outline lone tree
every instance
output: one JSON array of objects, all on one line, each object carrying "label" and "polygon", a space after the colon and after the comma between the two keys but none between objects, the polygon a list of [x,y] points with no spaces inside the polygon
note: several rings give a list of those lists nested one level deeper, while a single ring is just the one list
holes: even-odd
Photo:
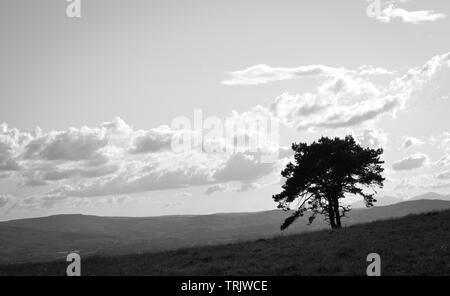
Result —
[{"label": "lone tree", "polygon": [[[341,205],[339,201],[349,194],[359,195],[363,197],[367,207],[371,207],[376,200],[374,196],[376,192],[375,187],[382,188],[385,178],[381,175],[384,170],[381,165],[385,162],[380,160],[383,149],[376,149],[364,148],[357,144],[352,136],[347,136],[343,139],[323,137],[309,145],[305,143],[295,143],[291,146],[295,153],[295,165],[291,161],[281,173],[286,180],[281,193],[273,196],[274,200],[279,203],[278,208],[289,212],[293,203],[297,201],[294,212],[281,226],[282,231],[291,225],[295,220],[304,215],[305,211],[311,211],[309,223],[310,225],[318,214],[323,214],[332,228],[341,228],[341,218],[350,211],[350,207]],[[372,193],[365,193],[366,188],[372,189]]]}]

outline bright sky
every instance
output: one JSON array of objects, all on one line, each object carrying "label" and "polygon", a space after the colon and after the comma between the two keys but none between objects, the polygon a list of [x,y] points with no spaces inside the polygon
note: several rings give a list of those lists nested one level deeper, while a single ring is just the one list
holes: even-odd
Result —
[{"label": "bright sky", "polygon": [[67,18],[65,1],[6,0],[0,3],[0,220],[64,213],[137,216],[267,210],[276,208],[270,196],[280,191],[280,171],[289,159],[282,154],[274,163],[260,163],[255,153],[210,154],[194,151],[177,154],[168,149],[168,142],[179,134],[170,124],[181,115],[194,121],[194,109],[200,109],[205,117],[232,118],[275,118],[280,121],[280,141],[273,144],[282,150],[293,142],[314,140],[321,136],[353,134],[363,145],[385,148],[387,186],[380,194],[405,198],[429,191],[450,194],[450,87],[449,83],[450,49],[450,1],[443,0],[382,1],[380,14],[370,17],[365,13],[370,2],[362,0],[340,1],[326,0],[312,1],[163,0],[157,1],[81,0],[81,18]]}]

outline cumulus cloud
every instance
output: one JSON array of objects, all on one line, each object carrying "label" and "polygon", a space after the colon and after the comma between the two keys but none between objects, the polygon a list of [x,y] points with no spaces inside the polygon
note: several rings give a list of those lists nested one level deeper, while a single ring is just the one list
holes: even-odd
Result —
[{"label": "cumulus cloud", "polygon": [[395,115],[397,111],[404,109],[407,102],[414,92],[418,91],[427,83],[442,69],[450,67],[450,52],[432,58],[421,66],[409,69],[405,74],[395,77],[388,83],[375,83],[374,75],[394,75],[394,72],[370,66],[362,66],[357,69],[338,68],[319,65],[302,66],[291,68],[278,68],[265,65],[258,65],[239,71],[230,72],[231,79],[222,82],[229,85],[259,84],[280,80],[292,79],[310,76],[316,77],[322,81],[314,92],[308,92],[296,95],[284,93],[279,96],[267,107],[267,111],[286,125],[302,130],[327,129],[336,129],[357,126],[377,119],[384,114]]},{"label": "cumulus cloud", "polygon": [[[79,199],[114,195],[124,195],[155,190],[183,188],[201,185],[220,189],[230,183],[240,184],[227,188],[232,191],[251,190],[259,187],[262,179],[276,172],[284,160],[292,156],[292,150],[279,146],[278,139],[249,127],[233,129],[232,134],[211,138],[190,150],[176,153],[168,148],[169,143],[180,131],[164,126],[148,130],[136,130],[118,117],[95,127],[71,128],[67,130],[45,132],[37,128],[29,133],[10,128],[5,124],[0,124],[0,176],[13,179],[21,186],[46,186],[47,194],[25,197],[20,205],[31,206],[39,202],[46,206],[72,198]],[[296,75],[315,75],[325,80],[313,92],[298,95],[282,94],[269,106],[257,106],[244,113],[232,112],[228,119],[233,121],[260,119],[276,119],[296,128],[339,128],[362,124],[387,113],[393,113],[402,108],[412,92],[431,80],[433,75],[443,67],[449,65],[450,53],[433,58],[421,67],[410,69],[407,73],[392,80],[388,85],[382,86],[370,80],[369,76],[385,73],[381,68],[363,67],[356,70],[343,70],[339,68],[316,67],[297,69]],[[247,141],[251,135],[258,135],[259,140],[257,150],[235,149],[221,153],[204,153],[203,148],[214,143],[236,144],[238,137]],[[359,142],[367,146],[377,147],[385,145],[386,136],[382,131],[362,126],[363,133],[357,136]],[[413,155],[394,164],[395,169],[405,170],[415,166],[423,166],[429,159],[423,155]],[[263,160],[263,155],[277,153],[276,158],[269,162]]]},{"label": "cumulus cloud", "polygon": [[17,171],[21,169],[17,159],[18,155],[21,151],[21,146],[25,143],[31,138],[31,134],[23,133],[16,129],[10,129],[6,123],[2,123],[0,126],[0,172]]},{"label": "cumulus cloud", "polygon": [[333,103],[323,97],[320,97],[310,93],[306,93],[302,95],[292,95],[286,92],[275,98],[274,102],[269,107],[271,112],[276,116],[282,119],[285,123],[289,124],[294,122],[297,118],[302,117],[310,117],[316,114],[320,113],[325,110]]},{"label": "cumulus cloud", "polygon": [[128,194],[148,191],[170,189],[184,188],[190,186],[201,185],[211,183],[210,177],[207,170],[197,169],[193,168],[165,170],[157,169],[148,172],[131,170],[123,172],[110,178],[101,179],[87,182],[82,182],[76,185],[68,185],[51,190],[48,195],[56,198],[79,197],[91,197],[116,194]]},{"label": "cumulus cloud", "polygon": [[304,123],[297,126],[298,129],[317,128],[339,128],[355,126],[374,119],[381,115],[395,110],[400,107],[401,107],[403,99],[399,96],[388,96],[378,100],[369,100],[356,104],[348,106],[336,106],[327,117],[311,122]]},{"label": "cumulus cloud", "polygon": [[362,133],[362,134],[357,135],[355,138],[362,146],[372,148],[381,148],[385,147],[388,139],[386,133],[379,129],[371,128],[369,129],[365,129]]},{"label": "cumulus cloud", "polygon": [[343,77],[326,77],[324,82],[318,87],[316,92],[311,92],[295,95],[285,93],[276,98],[268,108],[270,112],[286,125],[294,127],[300,130],[331,129],[346,128],[363,124],[374,120],[385,114],[395,115],[400,110],[404,109],[407,102],[414,92],[421,90],[423,86],[430,82],[439,71],[450,66],[450,52],[432,58],[423,65],[419,67],[409,69],[406,74],[396,77],[386,84],[382,85],[378,84],[366,77],[359,75],[340,74]]},{"label": "cumulus cloud", "polygon": [[422,153],[418,153],[397,161],[393,163],[392,168],[397,171],[414,170],[422,167],[428,163],[429,159],[428,155]]},{"label": "cumulus cloud", "polygon": [[397,7],[395,4],[389,3],[382,9],[380,14],[376,17],[379,21],[383,22],[388,23],[395,19],[399,19],[405,23],[416,24],[421,24],[427,22],[434,22],[446,18],[446,14],[437,12],[433,10],[429,10],[409,11],[405,9]]},{"label": "cumulus cloud", "polygon": [[101,157],[100,149],[104,148],[108,143],[108,140],[102,130],[84,127],[80,129],[71,128],[67,131],[61,132],[52,132],[32,140],[25,148],[25,158],[31,159],[38,158],[48,160],[61,160],[72,161],[91,160],[98,157]]},{"label": "cumulus cloud", "polygon": [[57,188],[51,191],[48,195],[54,198],[81,197],[90,197],[115,194],[128,194],[147,191],[169,189],[185,188],[191,186],[224,183],[235,181],[245,183],[250,183],[269,174],[273,173],[277,163],[266,163],[260,161],[260,154],[247,152],[243,153],[239,152],[231,154],[226,160],[221,160],[214,165],[208,164],[208,157],[204,156],[203,162],[199,159],[195,162],[191,162],[179,159],[177,166],[167,167],[163,169],[159,166],[151,167],[146,167],[139,163],[136,167],[129,167],[120,174],[107,178],[81,183],[77,185],[69,185]]},{"label": "cumulus cloud", "polygon": [[[198,147],[184,151],[175,152],[159,144],[164,143],[169,145],[167,140],[178,133],[168,127],[162,127],[147,131],[128,129],[120,134],[121,140],[115,127],[108,132],[102,130],[110,125],[102,124],[97,133],[107,138],[107,144],[99,148],[101,154],[106,156],[106,161],[97,163],[91,161],[87,162],[83,160],[49,160],[40,154],[28,160],[32,162],[33,168],[23,173],[27,186],[50,185],[58,181],[58,186],[54,187],[46,194],[41,197],[48,204],[75,197],[80,198],[103,196],[118,194],[128,194],[148,191],[185,188],[193,186],[218,184],[234,181],[242,183],[240,190],[249,190],[256,187],[254,181],[272,173],[277,166],[278,162],[292,154],[286,147],[280,147],[275,138],[271,138],[264,133],[258,136],[259,141],[257,147],[245,146],[225,151],[221,153],[206,153]],[[234,144],[237,137],[243,135],[245,139],[259,132],[249,128],[241,128],[232,130],[231,136],[223,135],[215,140],[224,142],[231,139]],[[235,112],[229,117],[233,121],[241,120],[245,121],[261,115],[257,108],[241,114]],[[274,153],[277,157],[269,161],[264,157]],[[92,155],[96,155],[96,151],[92,150]],[[249,148],[256,149],[253,153]],[[112,137],[116,137],[113,144]]]},{"label": "cumulus cloud", "polygon": [[420,146],[425,144],[425,142],[419,139],[414,137],[406,136],[407,137],[403,137],[403,141],[402,145],[403,149],[407,149],[413,147]]},{"label": "cumulus cloud", "polygon": [[171,149],[171,145],[174,134],[174,131],[167,126],[162,126],[162,127],[150,130],[143,133],[143,135],[138,136],[134,141],[134,147],[129,151],[134,154],[145,153],[150,153],[163,151]]},{"label": "cumulus cloud", "polygon": [[44,186],[53,183],[73,179],[93,179],[113,174],[119,170],[124,159],[126,150],[130,146],[134,136],[132,129],[121,118],[116,118],[112,121],[103,123],[97,127],[71,128],[65,131],[51,131],[44,133],[39,129],[28,137],[17,150],[18,154],[17,159],[23,164],[20,173],[22,186]]}]

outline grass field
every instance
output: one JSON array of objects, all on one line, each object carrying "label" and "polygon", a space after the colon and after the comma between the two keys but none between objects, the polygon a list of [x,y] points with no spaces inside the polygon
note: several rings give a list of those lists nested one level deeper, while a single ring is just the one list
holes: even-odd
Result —
[{"label": "grass field", "polygon": [[[450,210],[417,215],[411,215],[403,218],[376,222],[352,226],[336,231],[320,231],[295,235],[281,236],[270,239],[262,239],[249,242],[207,247],[196,247],[164,252],[139,254],[113,257],[91,257],[82,259],[82,275],[365,275],[367,265],[366,258],[369,253],[378,253],[381,257],[382,275],[450,275]],[[66,261],[56,262],[0,266],[0,275],[65,275]]]}]

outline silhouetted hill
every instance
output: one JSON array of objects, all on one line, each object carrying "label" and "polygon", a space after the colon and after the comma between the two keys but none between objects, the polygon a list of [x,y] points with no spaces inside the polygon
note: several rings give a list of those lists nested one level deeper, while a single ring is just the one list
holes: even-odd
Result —
[{"label": "silhouetted hill", "polygon": [[[429,192],[412,198],[407,200],[391,196],[387,196],[377,197],[377,202],[373,204],[375,207],[391,205],[407,201],[424,200],[441,200],[450,201],[450,195],[447,195],[447,196],[432,192]],[[351,205],[353,209],[360,208],[366,208],[365,204],[362,200],[358,200],[358,201],[351,204]]]},{"label": "silhouetted hill", "polygon": [[[92,257],[82,257],[81,275],[260,275],[365,275],[367,266],[366,258],[369,253],[378,253],[381,257],[381,275],[450,275],[450,210],[417,215],[408,215],[407,217],[361,224],[334,231],[327,230],[272,238],[234,244],[189,248],[171,251],[111,257],[96,256]],[[0,275],[65,275],[67,263],[62,259],[56,262],[0,266]],[[415,209],[417,205],[409,203],[401,207],[404,211]],[[391,214],[397,210],[390,208]]]},{"label": "silhouetted hill", "polygon": [[[118,217],[103,217],[79,215],[61,215],[39,218],[0,222],[0,263],[13,263],[57,260],[65,257],[65,253],[75,250],[81,250],[82,256],[99,255],[115,255],[174,249],[194,246],[222,244],[241,241],[273,237],[280,234],[279,226],[289,214],[278,210],[264,212],[220,214],[195,216],[171,216],[140,218]],[[355,209],[350,213],[350,217],[344,220],[344,225],[348,225],[398,217],[437,210],[450,209],[450,202],[435,200],[419,200],[406,202],[384,207],[377,207],[370,209]],[[306,225],[307,221],[305,216],[290,227],[284,234],[290,234],[323,229],[329,227],[320,217],[310,226]]]},{"label": "silhouetted hill", "polygon": [[429,192],[415,197],[410,199],[411,200],[443,200],[450,201],[450,195],[444,196],[446,195],[441,195],[433,192]]}]

